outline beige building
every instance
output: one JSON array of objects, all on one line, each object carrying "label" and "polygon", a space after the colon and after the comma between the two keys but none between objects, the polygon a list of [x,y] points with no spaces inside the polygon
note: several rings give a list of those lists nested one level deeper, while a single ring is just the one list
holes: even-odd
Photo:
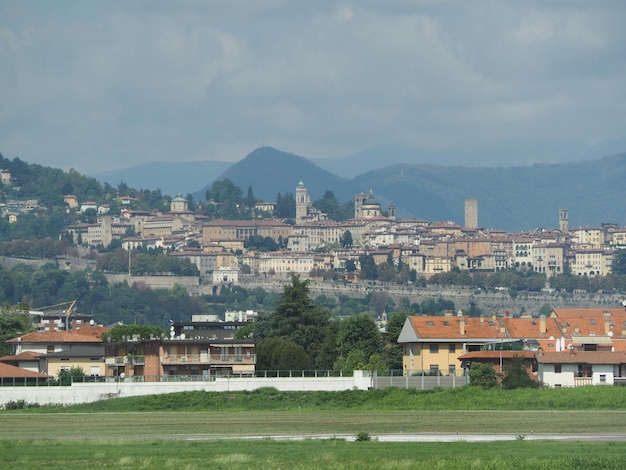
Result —
[{"label": "beige building", "polygon": [[613,254],[615,253],[611,250],[595,249],[578,249],[569,251],[571,273],[575,275],[592,277],[595,276],[602,276],[612,272]]},{"label": "beige building", "polygon": [[580,248],[595,249],[600,249],[604,247],[606,240],[606,230],[602,228],[581,227],[579,228],[574,228],[569,230],[571,242]]},{"label": "beige building", "polygon": [[245,240],[252,236],[270,237],[277,242],[281,239],[286,240],[293,233],[293,229],[290,225],[274,220],[229,220],[217,219],[204,224],[202,228],[202,241],[203,247],[214,241],[235,240]]},{"label": "beige building", "polygon": [[564,265],[565,247],[561,244],[551,243],[549,244],[538,244],[533,246],[532,251],[532,265],[535,272],[542,273],[549,277],[555,275],[562,274]]}]

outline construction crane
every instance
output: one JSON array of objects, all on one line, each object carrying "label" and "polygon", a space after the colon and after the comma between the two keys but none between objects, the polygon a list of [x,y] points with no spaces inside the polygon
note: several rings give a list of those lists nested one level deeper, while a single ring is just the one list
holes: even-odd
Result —
[{"label": "construction crane", "polygon": [[71,301],[63,302],[56,304],[48,306],[40,307],[36,310],[39,311],[48,310],[58,308],[56,307],[61,307],[69,304],[69,307],[65,310],[64,311],[65,315],[68,316],[74,313],[74,308],[77,301],[78,300],[73,300]]},{"label": "construction crane", "polygon": [[75,313],[75,307],[77,300],[70,301],[64,302],[48,306],[40,307],[36,311],[52,310],[54,309],[63,310],[59,308],[64,306],[69,305],[63,312],[65,315],[65,330],[69,332],[69,318],[72,313]]}]

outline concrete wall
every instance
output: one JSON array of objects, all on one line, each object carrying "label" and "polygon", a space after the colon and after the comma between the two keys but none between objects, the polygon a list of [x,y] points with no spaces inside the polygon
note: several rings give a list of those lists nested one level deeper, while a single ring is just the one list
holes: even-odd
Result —
[{"label": "concrete wall", "polygon": [[353,377],[317,377],[241,378],[218,378],[212,381],[186,382],[160,382],[156,383],[140,382],[75,383],[70,386],[61,387],[57,386],[17,387],[7,386],[0,388],[0,406],[4,406],[7,402],[22,400],[30,404],[51,405],[67,405],[91,402],[118,397],[125,397],[151,395],[187,391],[203,391],[212,392],[235,391],[249,391],[265,387],[273,387],[281,391],[339,391],[355,389],[366,390],[372,388],[372,377],[368,376],[361,371],[355,371]]}]

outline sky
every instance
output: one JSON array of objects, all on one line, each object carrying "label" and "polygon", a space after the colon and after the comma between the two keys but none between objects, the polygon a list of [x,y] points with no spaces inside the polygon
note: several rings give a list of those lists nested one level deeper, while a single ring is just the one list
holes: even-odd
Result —
[{"label": "sky", "polygon": [[[374,146],[396,144],[427,150],[460,149],[457,163],[477,166],[494,162],[481,161],[480,152],[462,152],[503,142],[513,146],[526,141],[541,145],[595,146],[626,139],[626,3],[622,0],[493,0],[360,0],[356,1],[232,0],[106,0],[0,0],[0,153],[7,158],[90,174],[156,161],[240,160],[257,147],[266,145],[309,158],[341,158]],[[505,151],[499,164],[535,163],[532,156],[509,162]],[[541,159],[554,160],[568,157],[547,152]]]}]

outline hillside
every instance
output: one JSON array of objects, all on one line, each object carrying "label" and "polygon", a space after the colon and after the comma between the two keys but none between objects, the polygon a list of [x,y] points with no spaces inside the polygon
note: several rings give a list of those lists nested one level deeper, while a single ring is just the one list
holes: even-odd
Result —
[{"label": "hillside", "polygon": [[92,175],[95,178],[116,188],[120,182],[124,182],[130,187],[155,190],[160,188],[163,194],[174,196],[178,193],[186,194],[211,183],[233,163],[209,160],[205,161],[171,162],[150,162],[123,169],[115,170]]},{"label": "hillside", "polygon": [[479,209],[479,224],[484,227],[504,229],[508,231],[558,227],[558,208],[568,208],[570,216],[570,226],[585,225],[599,225],[604,222],[626,223],[626,214],[621,204],[616,203],[626,197],[626,191],[621,183],[626,176],[626,153],[588,162],[504,168],[447,167],[421,165],[398,165],[360,175],[353,180],[361,186],[371,186],[376,194],[380,194],[393,201],[398,208],[400,216],[412,216],[432,220],[452,220],[462,225],[464,217],[464,198],[477,197]]},{"label": "hillside", "polygon": [[[174,191],[185,193],[196,191],[194,197],[200,201],[204,200],[206,190],[214,180],[228,178],[245,192],[250,185],[258,198],[274,202],[278,193],[294,193],[297,182],[303,180],[313,200],[321,197],[326,190],[331,190],[342,203],[351,200],[357,192],[372,190],[384,209],[393,201],[401,218],[416,217],[428,220],[449,220],[464,224],[464,199],[470,197],[478,199],[479,223],[482,227],[503,229],[509,231],[558,227],[558,209],[567,207],[570,217],[570,226],[593,225],[610,222],[626,225],[626,213],[619,202],[626,196],[626,191],[621,183],[626,175],[626,152],[590,161],[505,167],[467,167],[401,163],[388,165],[396,159],[378,158],[378,164],[387,166],[362,173],[351,179],[342,178],[324,169],[305,158],[268,147],[262,147],[254,151],[219,174],[217,168],[201,170],[181,165],[178,180],[186,178]],[[154,164],[151,168],[155,171],[154,186],[176,174],[168,164]],[[361,160],[351,158],[350,164],[357,168],[370,168],[377,163],[372,154],[364,155]],[[141,177],[145,187],[147,172],[137,172]]]},{"label": "hillside", "polygon": [[[261,147],[252,152],[242,160],[233,165],[220,175],[219,179],[228,179],[238,186],[245,192],[250,185],[256,197],[268,201],[275,201],[278,193],[295,193],[296,185],[302,180],[307,188],[312,200],[320,198],[326,190],[331,190],[340,201],[344,202],[353,198],[355,193],[355,187],[351,181],[337,176],[319,167],[303,157],[291,154],[269,147]],[[206,189],[211,185],[207,184],[203,189],[194,194],[194,198],[204,201]]]}]

